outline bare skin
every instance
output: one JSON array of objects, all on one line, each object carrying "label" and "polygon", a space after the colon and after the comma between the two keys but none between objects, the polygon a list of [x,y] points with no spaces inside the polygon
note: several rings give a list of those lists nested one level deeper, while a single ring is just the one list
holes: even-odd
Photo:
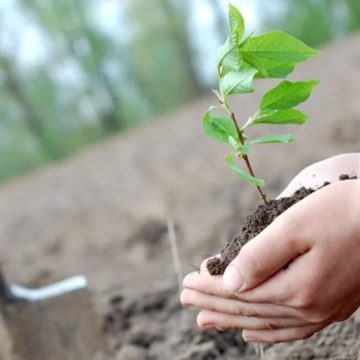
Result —
[{"label": "bare skin", "polygon": [[346,320],[360,305],[360,214],[360,180],[337,181],[340,174],[360,175],[360,154],[345,154],[312,165],[298,174],[280,196],[291,195],[299,186],[318,187],[329,180],[332,184],[312,194],[289,209],[275,220],[269,227],[242,248],[236,259],[230,264],[223,276],[210,276],[203,261],[200,272],[193,272],[184,278],[184,290],[181,296],[182,305],[200,308],[197,322],[199,327],[206,328],[230,329],[234,328],[243,329],[243,336],[246,341],[273,343],[304,339],[334,322]]}]

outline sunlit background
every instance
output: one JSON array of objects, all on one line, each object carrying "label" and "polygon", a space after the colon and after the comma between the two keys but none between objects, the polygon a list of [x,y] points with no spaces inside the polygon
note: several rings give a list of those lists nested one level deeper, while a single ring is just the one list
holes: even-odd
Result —
[{"label": "sunlit background", "polygon": [[[62,159],[91,144],[99,141],[114,133],[119,132],[168,112],[207,93],[216,81],[216,49],[225,40],[227,23],[226,12],[228,1],[221,0],[0,0],[0,180],[4,181],[32,170],[52,161]],[[234,0],[246,18],[249,32],[276,28],[285,30],[316,46],[332,41],[360,27],[360,0],[354,0]]]}]

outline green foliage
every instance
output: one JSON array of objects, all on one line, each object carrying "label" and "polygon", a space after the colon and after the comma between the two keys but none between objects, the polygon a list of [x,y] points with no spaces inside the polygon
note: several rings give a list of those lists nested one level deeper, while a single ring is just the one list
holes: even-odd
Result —
[{"label": "green foliage", "polygon": [[260,58],[252,54],[248,53],[243,53],[242,57],[244,61],[243,64],[244,67],[251,66],[258,70],[256,77],[259,78],[285,78],[292,73],[295,69],[297,63],[282,63],[263,58]]},{"label": "green foliage", "polygon": [[282,143],[285,144],[295,140],[295,137],[291,135],[273,135],[271,136],[267,136],[261,137],[247,141],[246,143],[251,145],[260,144],[278,143]]},{"label": "green foliage", "polygon": [[226,162],[230,169],[238,176],[244,180],[256,186],[262,187],[266,185],[265,184],[264,180],[256,178],[252,176],[248,173],[237,166],[235,163],[233,155],[229,154],[226,158]]},{"label": "green foliage", "polygon": [[305,113],[295,109],[290,109],[288,110],[277,110],[261,112],[258,116],[254,118],[251,124],[271,124],[276,125],[291,124],[295,124],[302,125],[307,121],[308,117]]},{"label": "green foliage", "polygon": [[311,94],[314,87],[319,84],[319,81],[293,82],[287,81],[283,81],[277,86],[265,94],[261,101],[260,108],[262,111],[267,110],[277,110],[281,109],[285,110],[290,109],[294,107],[307,100]]},{"label": "green foliage", "polygon": [[208,135],[214,139],[224,143],[231,143],[230,137],[234,141],[238,140],[238,135],[234,124],[231,118],[227,116],[216,116],[211,114],[211,109],[204,114],[203,120],[203,129]]},{"label": "green foliage", "polygon": [[220,79],[220,84],[219,89],[222,96],[224,99],[230,95],[238,94],[249,93],[253,92],[253,81],[254,77],[258,70],[251,68],[245,68],[247,69],[242,69],[238,71],[231,71],[227,73],[222,77]]},{"label": "green foliage", "polygon": [[218,52],[218,68],[220,72],[222,69],[226,69],[228,71],[234,70],[236,71],[240,69],[241,65],[241,55],[238,46],[234,46],[230,44],[230,40],[229,37],[223,45],[219,47]]},{"label": "green foliage", "polygon": [[250,38],[241,49],[241,53],[253,55],[258,58],[263,58],[282,63],[296,63],[308,60],[319,54],[319,52],[307,46],[306,44],[290,35],[280,31],[274,31]]},{"label": "green foliage", "polygon": [[[248,154],[252,146],[259,144],[281,143],[285,144],[295,140],[293,135],[271,135],[253,139],[249,138],[245,133],[246,128],[254,125],[265,124],[279,125],[288,124],[295,124],[300,125],[306,122],[308,118],[307,114],[295,108],[309,98],[314,88],[319,82],[315,80],[296,82],[284,80],[264,94],[259,105],[259,110],[240,127],[227,99],[232,95],[250,93],[254,91],[253,82],[260,78],[275,78],[286,79],[295,69],[297,64],[310,59],[319,54],[317,50],[311,48],[303,42],[292,36],[280,31],[275,31],[256,36],[251,35],[244,39],[245,25],[241,13],[231,4],[229,10],[229,37],[218,51],[218,63],[219,91],[214,90],[220,104],[216,109],[221,109],[227,114],[222,116],[212,114],[213,107],[203,116],[203,127],[207,135],[232,147],[233,151],[226,159],[226,163],[235,174],[244,180],[255,185],[261,198],[266,202],[266,197],[261,189],[265,184],[264,180],[256,178],[249,160]],[[235,164],[234,155],[242,158],[246,165],[247,171],[240,168]]]},{"label": "green foliage", "polygon": [[245,27],[244,19],[243,18],[241,14],[238,10],[237,8],[230,4],[229,7],[229,12],[230,44],[233,46],[239,45],[241,42],[244,33]]}]

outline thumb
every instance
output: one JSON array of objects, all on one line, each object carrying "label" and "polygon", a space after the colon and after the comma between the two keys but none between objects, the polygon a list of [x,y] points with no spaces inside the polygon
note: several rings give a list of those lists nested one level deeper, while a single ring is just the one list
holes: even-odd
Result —
[{"label": "thumb", "polygon": [[286,212],[280,216],[262,232],[252,240],[247,243],[240,251],[237,257],[230,263],[225,272],[223,278],[223,284],[226,289],[231,292],[238,292],[248,290],[259,285],[281,269],[298,256],[306,252],[310,246],[297,236],[299,227],[296,225],[298,221],[292,221],[294,217]]}]

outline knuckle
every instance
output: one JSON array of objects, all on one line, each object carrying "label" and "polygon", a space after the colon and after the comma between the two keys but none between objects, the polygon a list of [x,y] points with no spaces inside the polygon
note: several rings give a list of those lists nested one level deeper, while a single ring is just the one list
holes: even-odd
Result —
[{"label": "knuckle", "polygon": [[266,329],[273,330],[274,330],[278,329],[278,325],[276,321],[274,320],[265,320],[265,324],[264,324]]},{"label": "knuckle", "polygon": [[294,296],[292,300],[292,304],[296,309],[306,311],[310,311],[314,309],[315,303],[316,295],[310,286],[308,286],[307,289],[304,289]]},{"label": "knuckle", "polygon": [[317,298],[314,292],[309,289],[309,290],[303,292],[297,295],[292,302],[292,306],[299,311],[303,319],[311,323],[316,324],[321,323],[328,320],[332,316],[327,309],[317,303]]},{"label": "knuckle", "polygon": [[238,315],[241,315],[245,317],[259,317],[259,316],[258,312],[254,310],[254,309],[250,307],[238,306],[237,309]]},{"label": "knuckle", "polygon": [[304,294],[302,295],[298,295],[293,301],[293,303],[294,307],[300,310],[306,311],[312,308],[312,298],[308,294]]},{"label": "knuckle", "polygon": [[258,259],[258,255],[255,249],[251,246],[246,246],[248,247],[244,247],[242,252],[240,252],[239,259],[239,263],[244,263],[248,264],[247,269],[247,281],[250,281],[255,280],[259,277],[264,273],[264,269]]},{"label": "knuckle", "polygon": [[231,302],[228,306],[228,310],[231,314],[236,315],[244,315],[243,307],[241,306],[236,302]]},{"label": "knuckle", "polygon": [[286,304],[290,303],[291,305],[293,302],[295,298],[296,300],[296,294],[293,284],[284,284],[283,288],[278,292],[278,297],[280,302]]},{"label": "knuckle", "polygon": [[301,224],[301,216],[295,216],[291,212],[287,212],[286,216],[280,216],[278,217],[274,220],[275,226],[281,229],[282,233],[286,235],[287,241],[289,246],[293,246],[298,245],[298,240],[299,234],[303,233],[302,232],[301,229],[303,228],[303,224]]},{"label": "knuckle", "polygon": [[291,213],[287,213],[286,216],[282,215],[278,217],[274,220],[274,232],[281,234],[282,238],[286,239],[286,246],[288,250],[292,253],[296,253],[301,254],[307,250],[307,246],[301,237],[303,232],[303,225],[300,223],[301,219],[297,216],[295,216]]}]

